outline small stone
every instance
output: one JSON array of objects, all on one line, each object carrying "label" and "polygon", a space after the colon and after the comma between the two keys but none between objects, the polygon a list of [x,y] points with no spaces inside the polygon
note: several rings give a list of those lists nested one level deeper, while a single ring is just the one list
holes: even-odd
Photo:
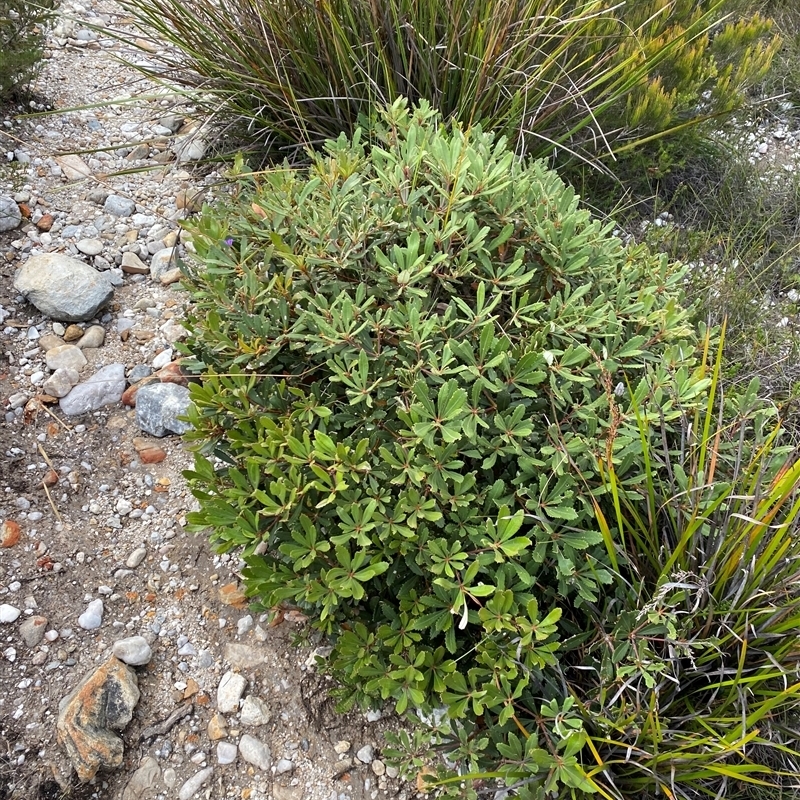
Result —
[{"label": "small stone", "polygon": [[207,734],[212,741],[216,741],[225,738],[227,735],[227,728],[225,719],[220,713],[215,713],[210,719],[207,728]]},{"label": "small stone", "polygon": [[43,215],[35,224],[38,229],[43,232],[49,232],[53,225],[55,221],[53,215],[48,213]]},{"label": "small stone", "polygon": [[264,771],[269,771],[271,764],[271,754],[268,746],[258,739],[245,733],[241,738],[239,745],[239,752],[245,761]]},{"label": "small stone", "polygon": [[67,395],[71,390],[79,381],[79,374],[76,370],[68,368],[59,368],[44,382],[42,387],[44,392],[52,397],[61,398]]},{"label": "small stone", "polygon": [[113,215],[121,217],[129,217],[135,212],[136,206],[135,202],[128,198],[119,195],[109,194],[106,199],[103,206],[105,211]]},{"label": "small stone", "polygon": [[80,325],[70,324],[65,330],[64,335],[64,341],[71,343],[79,340],[84,335],[84,330]]},{"label": "small stone", "polygon": [[205,782],[210,778],[213,773],[213,767],[208,767],[198,772],[183,784],[178,794],[178,800],[192,800],[199,791]]},{"label": "small stone", "polygon": [[334,750],[337,754],[341,755],[346,753],[350,750],[351,742],[344,740],[339,740],[334,746]]},{"label": "small stone", "polygon": [[59,369],[68,369],[78,372],[88,363],[86,358],[82,352],[76,345],[69,344],[64,345],[53,349],[46,352],[45,359],[48,369],[55,371]]},{"label": "small stone", "polygon": [[86,255],[92,256],[96,256],[101,254],[103,250],[103,242],[97,239],[88,238],[79,240],[76,244],[77,249]]},{"label": "small stone", "polygon": [[54,159],[61,169],[64,176],[71,181],[84,179],[92,174],[91,168],[77,155],[71,154],[70,155],[58,156]]},{"label": "small stone", "polygon": [[80,780],[86,782],[92,779],[100,768],[115,769],[122,765],[124,748],[122,740],[110,731],[123,729],[131,720],[134,708],[140,697],[135,671],[112,656],[106,662],[83,678],[68,696],[60,702],[57,724],[58,738],[64,745]]},{"label": "small stone", "polygon": [[219,600],[224,604],[238,608],[243,608],[247,605],[247,600],[239,584],[234,582],[223,585],[218,591]]},{"label": "small stone", "polygon": [[0,547],[7,548],[13,547],[19,542],[21,535],[21,530],[19,524],[12,520],[5,520],[0,527]]},{"label": "small stone", "polygon": [[159,281],[162,275],[175,267],[175,263],[177,255],[176,248],[165,248],[152,255],[150,266],[150,272],[151,276],[154,281]]},{"label": "small stone", "polygon": [[11,196],[4,195],[0,195],[0,232],[4,232],[13,230],[21,224],[22,218],[22,214],[18,205]]},{"label": "small stone", "polygon": [[220,741],[217,745],[217,760],[220,765],[225,765],[233,763],[236,759],[238,752],[237,745],[226,741]]},{"label": "small stone", "polygon": [[158,371],[170,363],[172,359],[173,352],[172,348],[167,348],[153,358],[152,365],[153,370]]},{"label": "small stone", "polygon": [[295,767],[294,763],[290,760],[285,758],[280,758],[277,762],[275,766],[275,770],[276,774],[284,774],[292,771]]},{"label": "small stone", "polygon": [[33,648],[39,645],[43,639],[45,634],[48,622],[47,618],[40,616],[34,616],[26,619],[20,626],[20,634],[24,642],[29,648]]},{"label": "small stone", "polygon": [[126,567],[133,569],[137,568],[142,563],[146,556],[147,552],[146,547],[139,547],[131,553],[126,561]]},{"label": "small stone", "polygon": [[136,394],[136,420],[140,429],[154,436],[162,437],[169,433],[182,434],[191,429],[191,424],[177,418],[186,414],[190,406],[189,392],[188,388],[174,384],[162,383],[154,383],[141,387]]},{"label": "small stone", "polygon": [[168,789],[173,789],[177,782],[177,774],[174,768],[170,767],[164,770],[163,777],[164,782]]},{"label": "small stone", "polygon": [[241,724],[247,726],[258,726],[267,724],[271,719],[271,714],[267,705],[260,697],[249,695],[244,700],[241,707],[240,718]]},{"label": "small stone", "polygon": [[376,776],[380,776],[384,775],[386,770],[384,762],[378,759],[374,759],[371,764],[371,768],[373,772]]},{"label": "small stone", "polygon": [[247,615],[239,619],[237,623],[237,632],[240,637],[244,635],[253,629],[253,619],[251,615]]},{"label": "small stone", "polygon": [[92,348],[98,348],[102,346],[105,340],[105,328],[100,325],[93,325],[88,328],[80,339],[76,342],[76,346],[81,349]]},{"label": "small stone", "polygon": [[185,135],[177,137],[171,148],[179,163],[184,163],[201,159],[205,153],[207,146],[205,142],[194,134]]},{"label": "small stone", "polygon": [[93,630],[101,627],[104,608],[103,602],[99,599],[95,599],[89,603],[85,612],[78,617],[78,624],[85,630]]},{"label": "small stone", "polygon": [[21,610],[9,604],[0,604],[0,623],[13,623],[18,619],[21,613]]},{"label": "small stone", "polygon": [[13,287],[19,292],[41,312],[51,318],[62,321],[77,321],[91,319],[101,307],[107,304],[113,295],[113,287],[106,273],[101,273],[83,262],[60,253],[49,253],[28,258],[14,278]]},{"label": "small stone", "polygon": [[391,766],[386,765],[385,769],[385,773],[388,778],[393,779],[397,778],[399,774],[398,768]]},{"label": "small stone", "polygon": [[233,713],[239,710],[239,703],[247,684],[247,679],[240,674],[229,671],[223,675],[217,690],[217,708],[222,713]]},{"label": "small stone", "polygon": [[129,161],[133,161],[145,159],[149,156],[150,149],[147,144],[142,143],[135,146],[127,156],[124,158]]},{"label": "small stone", "polygon": [[182,268],[176,267],[161,274],[159,281],[162,286],[166,286],[179,282],[183,276]]},{"label": "small stone", "polygon": [[111,364],[101,369],[86,381],[75,386],[69,394],[61,399],[59,404],[62,412],[69,416],[74,416],[97,410],[105,406],[119,402],[125,389],[126,383],[124,374],[125,369],[123,364]]},{"label": "small stone", "polygon": [[145,638],[141,636],[133,636],[113,642],[112,651],[113,655],[125,663],[132,666],[141,666],[148,663],[152,657],[152,650]]},{"label": "small stone", "polygon": [[178,192],[176,198],[176,207],[179,209],[184,209],[192,213],[198,212],[202,209],[204,192],[203,190],[187,190],[185,189]]},{"label": "small stone", "polygon": [[356,753],[356,758],[363,763],[368,764],[372,762],[374,758],[374,749],[372,745],[365,745],[359,749]]},{"label": "small stone", "polygon": [[132,368],[128,376],[129,383],[134,384],[145,378],[150,376],[152,373],[150,366],[143,364],[138,364]]},{"label": "small stone", "polygon": [[64,326],[59,323],[54,323],[53,325],[54,331],[57,324],[61,332],[59,335],[50,334],[46,334],[40,337],[37,343],[42,351],[46,352],[51,349],[65,344],[65,340],[61,337],[66,333]]},{"label": "small stone", "polygon": [[122,257],[121,268],[124,272],[131,274],[148,274],[150,271],[150,267],[141,260],[138,255],[130,251],[123,253]]},{"label": "small stone", "polygon": [[145,797],[149,797],[151,790],[155,789],[161,778],[161,771],[158,763],[154,757],[147,756],[143,758],[139,767],[133,774],[123,790],[121,800],[140,800]]},{"label": "small stone", "polygon": [[163,462],[167,456],[166,452],[161,447],[150,447],[137,452],[138,456],[142,464],[154,464]]}]

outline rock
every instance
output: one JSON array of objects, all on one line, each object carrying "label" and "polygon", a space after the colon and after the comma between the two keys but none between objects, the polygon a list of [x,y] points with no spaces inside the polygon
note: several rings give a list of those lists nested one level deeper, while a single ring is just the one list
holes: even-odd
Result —
[{"label": "rock", "polygon": [[239,752],[242,758],[247,762],[264,771],[269,771],[271,764],[271,754],[268,746],[258,739],[245,733],[241,738],[239,745]]},{"label": "rock", "polygon": [[[238,608],[245,608],[247,604],[247,599],[238,583],[232,582],[221,587],[218,591],[218,596],[221,603]],[[227,647],[226,649],[226,658],[227,656]]]},{"label": "rock", "polygon": [[149,156],[150,149],[148,145],[143,143],[140,143],[134,147],[131,151],[125,158],[128,161],[133,161],[145,159]]},{"label": "rock", "polygon": [[344,740],[338,740],[334,746],[334,750],[337,754],[341,755],[346,753],[350,750],[351,742]]},{"label": "rock", "polygon": [[152,364],[153,370],[157,371],[163,368],[171,362],[173,352],[172,348],[167,348],[154,357]]},{"label": "rock", "polygon": [[52,214],[44,214],[35,224],[38,229],[43,232],[49,232],[53,225],[55,220]]},{"label": "rock", "polygon": [[372,762],[374,758],[374,749],[372,745],[365,745],[359,749],[356,753],[356,758],[363,763],[368,764]]},{"label": "rock", "polygon": [[142,798],[149,796],[149,793],[156,789],[161,779],[161,770],[155,758],[147,756],[141,760],[139,768],[133,774],[123,790],[121,800],[142,800]]},{"label": "rock", "polygon": [[147,552],[146,547],[139,547],[131,553],[126,562],[126,567],[133,569],[137,568],[145,559]]},{"label": "rock", "polygon": [[158,123],[159,125],[168,129],[174,134],[182,128],[186,119],[182,115],[171,113],[159,119]]},{"label": "rock", "polygon": [[93,325],[88,328],[80,339],[76,342],[76,346],[81,349],[90,348],[98,348],[102,346],[105,340],[105,328],[100,325]]},{"label": "rock", "polygon": [[[64,345],[65,341],[60,335],[48,334],[40,336],[37,342],[41,350],[45,352],[56,347]],[[60,326],[64,335],[65,332],[62,325]],[[58,323],[54,323],[54,327],[61,324]]]},{"label": "rock", "polygon": [[119,195],[111,194],[107,196],[103,206],[105,211],[113,215],[121,217],[129,217],[135,212],[136,206],[135,202],[128,198]]},{"label": "rock", "polygon": [[103,205],[109,195],[109,191],[103,188],[98,187],[89,191],[86,195],[86,200],[97,205]]},{"label": "rock", "polygon": [[123,760],[123,741],[110,731],[123,729],[130,721],[140,695],[135,672],[112,655],[106,662],[83,678],[71,693],[60,702],[57,724],[58,738],[65,747],[81,782],[92,780],[100,768],[113,769],[120,767]]},{"label": "rock", "polygon": [[138,255],[132,252],[125,252],[122,256],[121,269],[125,272],[131,274],[146,274],[150,272],[150,267],[141,260]]},{"label": "rock", "polygon": [[59,368],[45,381],[42,388],[45,393],[53,397],[60,398],[65,397],[79,381],[79,374],[76,370],[68,368]]},{"label": "rock", "polygon": [[162,275],[175,267],[177,255],[176,248],[172,247],[163,249],[158,251],[152,256],[149,270],[153,281],[159,281]]},{"label": "rock", "polygon": [[212,741],[216,741],[224,738],[227,734],[227,728],[225,719],[220,713],[215,713],[209,721],[207,728],[207,734]]},{"label": "rock", "polygon": [[371,762],[371,768],[374,774],[379,777],[385,774],[386,768],[384,762],[378,759],[376,759]]},{"label": "rock", "polygon": [[237,633],[239,636],[243,636],[252,630],[254,626],[253,618],[252,615],[246,615],[238,620],[237,625]]},{"label": "rock", "polygon": [[112,652],[118,659],[131,666],[141,666],[148,663],[152,657],[152,650],[146,639],[141,636],[133,636],[113,642]]},{"label": "rock", "polygon": [[239,708],[239,702],[246,687],[247,683],[247,679],[239,674],[228,670],[222,677],[217,690],[217,705],[218,711],[224,714],[237,712]]},{"label": "rock", "polygon": [[154,464],[163,462],[167,456],[166,452],[161,447],[152,447],[141,450],[137,454],[142,464]]},{"label": "rock", "polygon": [[55,371],[59,369],[68,369],[78,372],[88,363],[84,355],[77,346],[70,344],[65,345],[55,348],[46,352],[45,359],[48,369]]},{"label": "rock", "polygon": [[294,763],[290,759],[282,758],[278,760],[275,766],[275,770],[276,774],[284,774],[293,771],[295,767]]},{"label": "rock", "polygon": [[180,267],[176,267],[161,274],[159,281],[162,286],[166,286],[179,282],[183,276],[183,272]]},{"label": "rock", "polygon": [[176,207],[179,209],[184,209],[192,213],[199,212],[202,208],[203,204],[204,190],[189,190],[183,189],[177,193],[176,200]]},{"label": "rock", "polygon": [[258,726],[266,724],[271,720],[271,714],[267,705],[262,699],[256,696],[250,695],[244,699],[241,707],[240,716],[241,724],[247,726]]},{"label": "rock", "polygon": [[72,324],[65,329],[63,336],[66,343],[73,343],[81,339],[85,331],[80,325]]},{"label": "rock", "polygon": [[14,278],[14,288],[18,291],[41,312],[54,319],[64,321],[90,320],[113,296],[113,287],[106,273],[101,273],[81,261],[62,254],[50,253],[29,257]]},{"label": "rock", "polygon": [[173,343],[185,338],[188,334],[188,330],[182,325],[173,319],[171,319],[161,326],[160,330],[168,342]]},{"label": "rock", "polygon": [[33,648],[39,645],[44,637],[48,622],[47,618],[40,616],[34,616],[26,619],[20,626],[19,632],[24,642],[29,648]]},{"label": "rock", "polygon": [[265,663],[267,659],[267,655],[264,649],[248,645],[233,643],[226,644],[224,654],[225,660],[231,667],[241,669],[251,669]]},{"label": "rock", "polygon": [[104,606],[102,600],[98,598],[89,603],[85,612],[79,616],[78,621],[79,626],[86,630],[93,630],[99,628],[102,623],[102,618],[104,610]]},{"label": "rock", "polygon": [[22,218],[22,214],[18,205],[12,197],[5,195],[0,195],[0,232],[13,230],[21,224]]},{"label": "rock", "polygon": [[4,603],[0,605],[0,623],[6,623],[6,624],[15,622],[19,617],[21,613],[21,610],[9,604]]},{"label": "rock", "polygon": [[174,768],[170,767],[164,770],[163,777],[164,782],[167,787],[171,789],[176,785],[177,781],[177,774]]},{"label": "rock", "polygon": [[158,371],[157,376],[160,382],[165,383],[172,383],[183,386],[188,386],[188,376],[182,372],[179,360],[168,364]]},{"label": "rock", "polygon": [[236,759],[238,751],[237,745],[226,741],[220,741],[217,745],[217,760],[220,765],[225,765],[233,763]]},{"label": "rock", "polygon": [[162,437],[169,433],[182,434],[191,429],[191,425],[177,417],[185,415],[191,405],[188,388],[170,383],[153,383],[141,387],[136,394],[136,418],[139,428],[145,432],[158,437]]},{"label": "rock", "polygon": [[13,547],[19,542],[21,535],[21,530],[19,524],[12,520],[5,520],[0,527],[0,547],[7,548]]},{"label": "rock", "polygon": [[69,394],[60,400],[60,407],[63,413],[69,416],[73,416],[97,410],[103,406],[119,402],[125,387],[124,364],[111,364],[101,369],[86,381],[75,386]]},{"label": "rock", "polygon": [[133,367],[128,375],[128,380],[130,384],[134,384],[143,379],[150,376],[152,373],[152,368],[148,365],[140,364]]},{"label": "rock", "polygon": [[177,159],[178,163],[184,163],[201,159],[206,152],[207,146],[205,142],[194,134],[188,134],[188,135],[177,137],[171,148]]},{"label": "rock", "polygon": [[213,773],[213,767],[208,767],[201,770],[184,783],[178,793],[178,800],[193,800],[195,796],[206,781],[210,778]]},{"label": "rock", "polygon": [[101,240],[90,238],[79,240],[76,244],[77,249],[86,255],[92,256],[96,256],[101,254],[103,250],[103,244]]},{"label": "rock", "polygon": [[80,180],[90,176],[92,172],[89,166],[77,155],[65,155],[63,156],[56,156],[55,161],[60,167],[65,177],[69,180]]}]

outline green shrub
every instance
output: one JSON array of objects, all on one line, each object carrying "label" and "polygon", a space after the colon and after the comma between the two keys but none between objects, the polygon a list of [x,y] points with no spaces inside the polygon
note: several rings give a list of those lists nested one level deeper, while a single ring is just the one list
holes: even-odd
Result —
[{"label": "green shrub", "polygon": [[770,39],[770,25],[760,16],[724,22],[726,7],[735,0],[639,0],[625,4],[600,0],[433,0],[333,0],[323,3],[276,2],[272,0],[197,0],[189,5],[180,0],[124,0],[123,4],[147,33],[154,32],[172,46],[153,74],[198,89],[198,100],[218,110],[222,101],[224,122],[239,118],[247,124],[247,136],[282,146],[318,144],[343,132],[350,136],[375,104],[389,104],[400,96],[431,102],[444,116],[467,125],[478,121],[536,155],[577,152],[592,158],[735,107],[741,102],[744,90],[764,74],[779,43]]},{"label": "green shrub", "polygon": [[620,547],[596,521],[596,503],[610,504],[601,466],[612,458],[626,495],[646,494],[651,476],[640,463],[642,447],[635,410],[660,422],[667,434],[708,390],[695,335],[678,300],[684,271],[641,246],[626,248],[580,206],[574,193],[540,162],[524,163],[481,128],[448,130],[424,102],[411,113],[399,101],[383,115],[368,152],[360,139],[331,142],[306,170],[281,169],[253,176],[251,189],[225,210],[206,211],[192,229],[201,269],[186,268],[195,303],[187,348],[204,380],[192,389],[196,467],[187,475],[201,507],[189,520],[198,531],[210,527],[217,546],[243,552],[247,592],[267,608],[287,601],[309,611],[317,627],[334,637],[333,670],[343,680],[342,705],[390,697],[399,711],[447,704],[452,719],[480,717],[502,737],[532,722],[516,718],[518,705],[542,701],[548,707],[537,723],[554,744],[530,738],[524,769],[536,761],[544,785],[590,789],[598,781],[578,759],[587,736],[562,679],[581,643],[593,639],[585,623],[615,584],[615,554]]},{"label": "green shrub", "polygon": [[45,27],[52,19],[59,0],[0,0],[0,102],[6,101],[31,79],[42,57]]}]

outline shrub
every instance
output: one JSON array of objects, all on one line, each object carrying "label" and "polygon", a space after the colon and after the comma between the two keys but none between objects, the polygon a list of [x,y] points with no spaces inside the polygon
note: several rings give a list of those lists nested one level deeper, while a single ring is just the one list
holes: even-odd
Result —
[{"label": "shrub", "polygon": [[148,33],[152,31],[174,47],[152,73],[198,89],[198,99],[214,109],[224,103],[224,121],[239,117],[248,125],[248,139],[258,138],[282,146],[321,142],[344,132],[349,136],[375,103],[389,104],[400,96],[428,101],[446,117],[466,125],[480,121],[535,154],[579,152],[594,157],[730,109],[740,103],[745,89],[764,74],[779,43],[769,37],[770,24],[756,14],[746,20],[723,22],[725,7],[735,0],[638,0],[634,3],[614,3],[603,0],[429,0],[333,0],[323,3],[275,2],[271,0],[200,0],[188,6],[181,0],[124,0],[124,5]]},{"label": "shrub", "polygon": [[641,246],[626,247],[580,207],[576,195],[540,162],[522,162],[488,132],[446,128],[424,102],[410,113],[400,101],[383,114],[368,152],[359,137],[331,141],[304,172],[287,167],[254,176],[251,188],[226,210],[206,211],[192,229],[201,268],[186,270],[195,303],[187,348],[204,380],[192,389],[196,466],[187,476],[201,507],[189,520],[198,531],[210,528],[218,548],[243,552],[247,593],[266,607],[294,603],[315,617],[314,625],[334,638],[331,666],[343,682],[342,706],[391,697],[398,711],[446,704],[453,719],[480,717],[510,743],[509,729],[531,731],[530,719],[519,719],[519,704],[545,702],[537,724],[545,734],[503,758],[540,772],[542,786],[592,789],[598,781],[578,759],[588,737],[562,677],[580,650],[596,644],[585,620],[610,601],[622,547],[596,520],[596,503],[610,503],[602,472],[612,458],[626,498],[647,494],[651,476],[641,465],[642,442],[636,416],[658,420],[667,435],[706,392],[709,380],[698,358],[696,337],[678,300],[684,271]]},{"label": "shrub", "polygon": [[45,26],[52,20],[58,0],[0,0],[0,102],[6,101],[26,83],[30,80],[42,57]]}]

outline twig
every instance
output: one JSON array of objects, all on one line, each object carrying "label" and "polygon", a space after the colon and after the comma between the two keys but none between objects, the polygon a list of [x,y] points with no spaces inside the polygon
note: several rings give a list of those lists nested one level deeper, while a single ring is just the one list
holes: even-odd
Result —
[{"label": "twig", "polygon": [[[63,524],[63,521],[57,509],[44,479],[42,481],[42,485],[52,509],[58,522]],[[43,457],[53,473],[56,471],[49,457],[41,444],[42,443],[37,443],[38,448]]]},{"label": "twig", "polygon": [[170,716],[161,722],[154,725],[143,730],[140,736],[140,740],[149,739],[158,736],[166,735],[179,720],[191,713],[194,704],[190,701],[178,707]]}]

